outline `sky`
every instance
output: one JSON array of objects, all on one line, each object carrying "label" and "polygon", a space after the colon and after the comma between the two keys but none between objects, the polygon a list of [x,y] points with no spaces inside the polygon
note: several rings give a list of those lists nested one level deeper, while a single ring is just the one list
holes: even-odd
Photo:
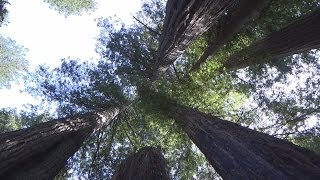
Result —
[{"label": "sky", "polygon": [[[100,17],[117,16],[125,23],[130,24],[133,20],[131,15],[140,9],[141,5],[141,0],[96,0],[97,4],[96,12],[86,13],[81,16],[71,16],[67,18],[56,11],[49,8],[49,5],[41,0],[11,0],[10,4],[7,8],[9,12],[9,25],[0,28],[0,34],[7,36],[16,41],[18,45],[22,45],[29,50],[25,56],[29,62],[29,69],[31,71],[41,64],[46,64],[52,67],[57,67],[60,63],[60,59],[69,57],[78,59],[95,61],[99,58],[95,51],[96,38],[99,34],[100,30],[97,26],[96,19]],[[21,81],[19,84],[12,84],[11,89],[0,89],[0,108],[13,107],[20,109],[23,104],[28,103],[37,103],[37,100],[26,93],[19,92],[24,86]]]}]

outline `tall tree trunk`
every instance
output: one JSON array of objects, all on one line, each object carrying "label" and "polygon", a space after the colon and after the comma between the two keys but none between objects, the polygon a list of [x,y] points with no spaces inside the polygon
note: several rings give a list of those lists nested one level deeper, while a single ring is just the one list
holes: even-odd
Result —
[{"label": "tall tree trunk", "polygon": [[153,79],[156,79],[166,71],[169,65],[173,63],[184,51],[189,44],[194,40],[204,33],[214,22],[224,14],[228,6],[234,3],[235,0],[168,0],[166,7],[166,14],[164,22],[163,29],[159,42],[159,46],[157,55],[153,69],[154,71],[154,75]]},{"label": "tall tree trunk", "polygon": [[287,141],[276,138],[267,134],[244,127],[232,122],[223,120],[219,118],[179,104],[164,95],[143,87],[138,87],[139,94],[140,98],[150,110],[159,111],[173,118],[177,122],[206,157],[209,162],[220,175],[224,179],[320,179],[320,156],[311,151],[293,144]]},{"label": "tall tree trunk", "polygon": [[130,155],[127,159],[122,162],[119,168],[115,173],[112,178],[114,180],[168,180],[170,179],[167,166],[165,160],[163,156],[160,148],[150,147],[144,147],[134,154]]},{"label": "tall tree trunk", "polygon": [[214,116],[203,113],[196,110],[179,105],[171,106],[170,113],[206,157],[209,162],[221,176],[224,179],[320,179],[320,157],[313,152],[293,144],[287,141],[276,138],[264,133],[259,132],[241,126],[231,122],[220,119]]},{"label": "tall tree trunk", "polygon": [[86,114],[68,118],[42,123],[33,127],[16,131],[1,134],[0,139],[0,179],[53,179],[56,174],[64,167],[68,160],[80,147],[85,139],[96,129],[105,123],[109,123],[119,112],[119,108],[111,108],[103,112],[86,113]]},{"label": "tall tree trunk", "polygon": [[241,0],[238,5],[233,9],[235,10],[228,13],[232,13],[228,19],[227,21],[224,21],[219,24],[219,29],[218,27],[216,35],[215,34],[214,39],[210,40],[211,42],[208,46],[204,51],[201,57],[195,62],[190,71],[192,72],[195,71],[200,68],[201,65],[206,62],[207,59],[218,51],[222,45],[223,45],[235,35],[243,26],[245,24],[249,21],[258,16],[262,9],[263,9],[269,4],[270,0]]},{"label": "tall tree trunk", "polygon": [[280,30],[271,34],[265,38],[255,43],[241,51],[233,55],[224,63],[224,67],[228,70],[233,70],[241,68],[266,62],[267,59],[270,62],[275,61],[279,58],[313,49],[320,48],[320,9],[317,9],[316,11],[295,21],[295,22]]}]

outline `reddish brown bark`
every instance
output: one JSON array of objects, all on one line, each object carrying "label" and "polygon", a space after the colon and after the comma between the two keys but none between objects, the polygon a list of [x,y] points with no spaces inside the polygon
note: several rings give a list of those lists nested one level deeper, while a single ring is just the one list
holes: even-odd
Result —
[{"label": "reddish brown bark", "polygon": [[267,62],[275,61],[279,58],[291,55],[313,49],[320,48],[320,8],[312,13],[297,20],[291,24],[280,30],[271,34],[265,38],[257,42],[237,53],[233,55],[224,63],[224,67],[228,70],[233,70],[242,68]]},{"label": "reddish brown bark", "polygon": [[216,1],[208,0],[168,0],[166,7],[166,14],[164,22],[163,29],[159,42],[159,46],[157,54],[157,57],[155,57],[155,63],[153,67],[154,75],[153,79],[156,79],[166,71],[169,65],[173,63],[184,51],[189,44],[194,40],[204,33],[219,17],[225,13],[225,11],[230,4],[234,3],[234,0],[214,0]]},{"label": "reddish brown bark", "polygon": [[234,8],[234,12],[229,12],[232,13],[230,19],[227,19],[229,20],[218,25],[220,26],[217,33],[215,37],[204,51],[202,55],[194,64],[190,70],[190,72],[196,71],[209,58],[219,50],[222,45],[223,45],[235,35],[243,26],[245,24],[249,21],[258,16],[262,9],[263,9],[269,4],[270,0],[241,0],[238,5]]},{"label": "reddish brown bark", "polygon": [[181,126],[183,130],[206,157],[209,162],[215,169],[223,179],[315,179],[320,179],[320,156],[309,150],[295,145],[290,142],[276,138],[267,134],[244,127],[232,122],[223,120],[219,118],[179,104],[169,98],[165,95],[155,92],[147,88],[142,87],[138,88],[141,100],[146,104],[148,108],[159,111],[174,119]]},{"label": "reddish brown bark", "polygon": [[111,108],[106,111],[98,113],[89,113],[70,118],[45,122],[30,128],[20,130],[1,134],[0,139],[0,179],[53,179],[56,174],[64,167],[68,159],[79,149],[83,142],[94,130],[98,128],[104,123],[108,123],[118,114],[119,110],[116,108]]},{"label": "reddish brown bark", "polygon": [[150,147],[146,147],[142,148],[137,152],[131,155],[125,160],[123,161],[119,167],[119,168],[115,173],[112,178],[114,180],[168,180],[170,179],[167,166],[165,160],[163,156],[160,148]]},{"label": "reddish brown bark", "polygon": [[176,105],[170,109],[171,114],[206,157],[210,163],[220,175],[224,179],[320,179],[320,156],[311,151],[293,144],[287,141],[276,138],[269,135],[246,128],[231,122],[220,119],[214,116],[209,115],[187,107]]}]

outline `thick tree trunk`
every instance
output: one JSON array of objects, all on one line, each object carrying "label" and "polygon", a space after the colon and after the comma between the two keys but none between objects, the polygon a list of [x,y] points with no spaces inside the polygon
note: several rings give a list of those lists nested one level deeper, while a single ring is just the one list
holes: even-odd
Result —
[{"label": "thick tree trunk", "polygon": [[169,175],[165,160],[163,156],[160,148],[150,147],[144,147],[134,154],[130,155],[127,159],[122,162],[119,168],[115,173],[112,178],[114,180],[170,180]]},{"label": "thick tree trunk", "polygon": [[214,22],[224,14],[227,8],[230,4],[234,3],[235,0],[168,0],[166,7],[166,14],[164,22],[163,29],[159,42],[159,46],[157,55],[153,69],[154,71],[154,75],[153,79],[156,79],[166,71],[169,65],[173,63],[184,51],[189,44],[194,40],[204,33]]},{"label": "thick tree trunk", "polygon": [[53,179],[56,174],[64,167],[68,160],[80,147],[85,139],[96,129],[105,123],[109,123],[119,112],[119,108],[111,108],[106,111],[97,113],[88,113],[74,117],[42,123],[33,127],[16,131],[1,134],[0,139],[0,179]]},{"label": "thick tree trunk", "polygon": [[269,4],[270,0],[241,0],[238,5],[234,8],[234,12],[230,12],[228,13],[232,13],[230,18],[229,20],[229,17],[227,22],[222,22],[221,26],[219,23],[219,29],[218,29],[215,37],[211,41],[211,42],[205,50],[201,57],[195,62],[190,71],[191,72],[195,71],[200,68],[201,65],[206,62],[207,59],[218,51],[222,45],[223,45],[235,35],[243,26],[245,24],[249,21],[258,16],[262,9],[263,9]]},{"label": "thick tree trunk", "polygon": [[291,24],[277,32],[271,34],[265,38],[255,43],[241,51],[233,55],[224,63],[224,67],[228,70],[233,70],[266,62],[267,59],[270,62],[275,61],[279,58],[313,49],[320,48],[320,8],[314,12],[308,15],[297,20]]},{"label": "thick tree trunk", "polygon": [[313,152],[293,144],[287,141],[276,138],[266,134],[249,129],[228,121],[222,120],[218,118],[198,111],[193,109],[178,105],[170,107],[171,114],[206,157],[210,163],[221,176],[224,179],[320,179],[320,157]]}]

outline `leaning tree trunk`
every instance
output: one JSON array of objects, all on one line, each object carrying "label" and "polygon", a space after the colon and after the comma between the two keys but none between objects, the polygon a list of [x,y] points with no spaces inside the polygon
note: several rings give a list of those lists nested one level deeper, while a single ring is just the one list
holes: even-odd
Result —
[{"label": "leaning tree trunk", "polygon": [[103,112],[88,113],[74,117],[51,121],[39,124],[33,127],[16,131],[1,134],[0,139],[0,179],[53,179],[56,174],[64,167],[68,160],[80,147],[85,139],[96,129],[105,123],[109,123],[119,112],[119,108],[111,108]]},{"label": "leaning tree trunk", "polygon": [[301,147],[295,145],[287,141],[276,138],[267,134],[246,128],[234,123],[220,119],[214,116],[203,113],[196,110],[179,105],[175,105],[170,108],[171,114],[206,157],[209,162],[221,176],[224,179],[320,179],[320,157],[313,152]]},{"label": "leaning tree trunk", "polygon": [[160,37],[158,50],[157,55],[155,58],[155,63],[153,67],[154,73],[152,79],[156,79],[166,71],[170,64],[171,64],[183,53],[186,48],[190,43],[201,35],[219,18],[224,14],[228,6],[234,3],[235,0],[168,0],[166,7],[166,14],[163,27],[162,33]]},{"label": "leaning tree trunk", "polygon": [[264,63],[268,60],[269,62],[276,61],[278,58],[287,56],[306,51],[312,49],[320,48],[320,9],[317,9],[316,11],[295,21],[295,22],[280,30],[271,34],[265,38],[255,43],[241,51],[233,55],[225,62],[223,67],[227,70],[233,70],[257,64]]},{"label": "leaning tree trunk", "polygon": [[114,180],[170,180],[169,175],[165,160],[163,156],[160,148],[150,147],[144,147],[134,154],[130,155],[127,159],[123,161],[119,167],[119,168],[115,173],[112,178]]},{"label": "leaning tree trunk", "polygon": [[218,28],[215,36],[214,35],[214,39],[210,40],[212,42],[206,48],[200,58],[195,62],[190,70],[190,72],[197,71],[195,70],[199,69],[202,64],[206,62],[207,59],[218,51],[222,45],[223,45],[235,35],[243,26],[245,24],[249,21],[258,16],[263,9],[269,4],[270,0],[241,0],[237,6],[236,7],[235,6],[233,11],[229,12],[231,17],[225,22],[221,22],[221,24],[219,24],[219,28],[215,27]]},{"label": "leaning tree trunk", "polygon": [[223,120],[217,117],[203,113],[197,110],[180,105],[163,94],[155,92],[146,87],[140,86],[138,90],[141,101],[151,110],[163,113],[174,119],[182,128],[190,138],[206,157],[209,162],[220,175],[224,179],[315,179],[320,179],[320,156],[311,151],[293,144],[287,141],[279,139],[270,135],[247,128],[231,122]]}]

